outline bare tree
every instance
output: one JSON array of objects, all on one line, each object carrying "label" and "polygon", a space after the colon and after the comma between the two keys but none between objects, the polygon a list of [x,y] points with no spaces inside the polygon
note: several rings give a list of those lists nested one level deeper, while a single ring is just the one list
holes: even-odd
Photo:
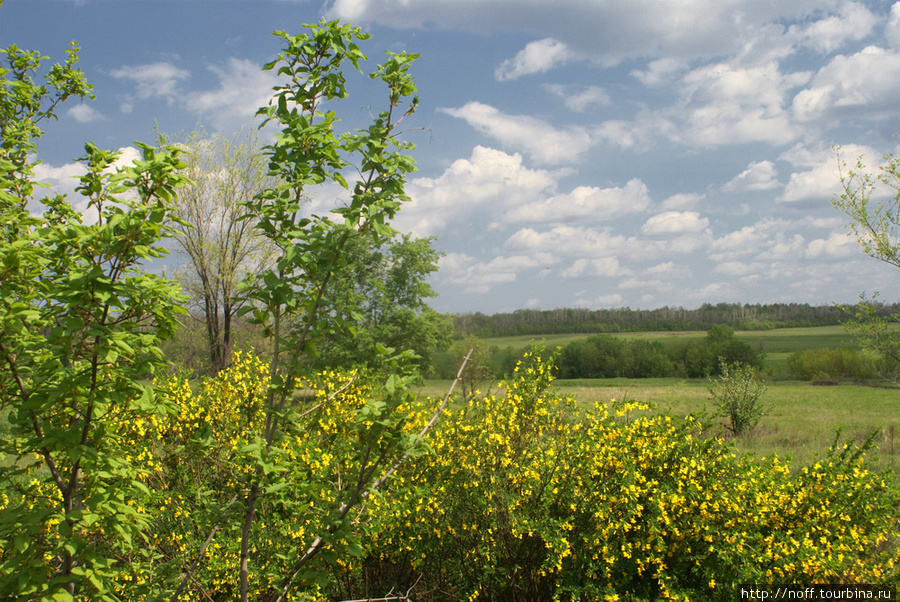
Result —
[{"label": "bare tree", "polygon": [[234,318],[241,303],[236,300],[237,284],[249,274],[259,273],[271,258],[271,251],[266,241],[255,232],[252,221],[240,219],[244,212],[242,203],[251,199],[261,190],[272,185],[265,158],[260,154],[256,135],[239,133],[232,141],[220,136],[195,132],[179,143],[186,151],[184,173],[194,184],[177,195],[175,216],[184,222],[176,225],[174,239],[187,260],[177,273],[186,292],[191,296],[204,321],[211,367],[216,374],[228,364],[234,337]]}]

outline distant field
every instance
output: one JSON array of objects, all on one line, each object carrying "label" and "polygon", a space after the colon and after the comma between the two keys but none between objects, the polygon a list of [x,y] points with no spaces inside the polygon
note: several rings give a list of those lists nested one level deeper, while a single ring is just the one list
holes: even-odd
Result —
[{"label": "distant field", "polygon": [[[900,476],[900,390],[844,383],[837,386],[815,386],[799,381],[772,381],[762,400],[772,408],[750,437],[733,439],[736,449],[742,452],[764,455],[777,454],[782,457],[791,457],[795,467],[810,463],[824,456],[838,429],[842,429],[842,437],[861,442],[875,431],[878,449],[869,453],[878,469],[891,471]],[[678,416],[714,410],[704,380],[664,379],[586,379],[556,382],[561,393],[573,395],[582,406],[589,407],[598,402],[609,404],[612,399],[648,401],[656,407],[655,411],[664,411]],[[450,385],[450,381],[429,381],[420,393],[435,396],[443,396]],[[729,438],[719,419],[714,419],[713,431]]]}]

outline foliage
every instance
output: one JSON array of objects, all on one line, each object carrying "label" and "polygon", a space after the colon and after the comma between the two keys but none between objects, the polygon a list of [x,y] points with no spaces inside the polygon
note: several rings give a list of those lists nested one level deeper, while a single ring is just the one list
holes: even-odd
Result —
[{"label": "foliage", "polygon": [[854,333],[861,336],[861,345],[863,349],[879,356],[882,360],[881,372],[896,371],[900,361],[900,333],[895,327],[900,319],[900,313],[888,309],[883,303],[879,301],[877,292],[870,299],[864,295],[860,295],[860,303],[853,307],[844,307],[845,312],[851,316],[845,323],[845,328]]},{"label": "foliage", "polygon": [[758,367],[762,367],[762,355],[736,337],[732,328],[716,324],[708,332],[705,338],[688,343],[664,345],[661,341],[629,340],[609,335],[596,335],[570,343],[564,347],[558,361],[561,378],[653,378],[673,376],[692,377],[704,377],[719,372],[718,358],[723,357],[730,363],[742,362]]},{"label": "foliage", "polygon": [[[264,125],[271,122],[282,127],[274,143],[265,148],[270,175],[278,184],[245,203],[246,215],[275,250],[274,264],[243,286],[241,314],[249,314],[274,344],[265,387],[264,422],[250,440],[256,463],[239,500],[242,516],[239,574],[241,602],[249,599],[252,579],[265,575],[272,558],[259,542],[267,535],[259,526],[262,511],[277,491],[297,491],[285,476],[304,469],[301,461],[278,455],[278,442],[294,433],[302,409],[291,404],[299,378],[310,374],[308,357],[314,354],[316,345],[345,329],[332,294],[333,277],[346,262],[346,244],[358,237],[388,237],[394,232],[389,224],[405,199],[405,176],[414,170],[410,144],[396,139],[398,124],[416,110],[415,84],[408,70],[418,55],[388,53],[388,60],[368,76],[387,88],[387,107],[375,116],[368,129],[338,134],[336,110],[348,96],[343,70],[346,64],[357,70],[365,57],[356,42],[370,37],[356,28],[325,20],[297,36],[276,32],[284,45],[281,54],[263,69],[276,70],[281,79],[270,105],[259,110]],[[288,544],[277,553],[292,559],[266,599],[281,601],[298,581],[302,581],[309,562],[326,548],[344,540],[350,527],[347,517],[386,465],[413,445],[414,439],[403,434],[398,405],[404,398],[408,353],[379,362],[388,375],[385,387],[391,395],[352,415],[349,427],[358,433],[351,443],[356,471],[341,474],[341,483],[348,484],[333,491],[333,498],[315,499],[312,508],[324,507],[314,539],[306,545]],[[350,189],[350,201],[327,216],[306,215],[302,206],[311,188],[330,181]],[[329,453],[343,443],[338,436],[321,452]],[[344,174],[355,174],[352,188]]]},{"label": "foliage", "polygon": [[866,469],[861,449],[836,443],[826,458],[794,474],[776,458],[761,460],[737,456],[721,441],[704,436],[696,419],[644,414],[639,404],[625,402],[611,415],[603,403],[586,412],[552,390],[552,356],[538,347],[525,357],[501,394],[472,399],[465,406],[448,413],[430,440],[432,452],[399,469],[389,489],[371,500],[368,528],[373,544],[362,559],[336,562],[334,599],[378,597],[389,591],[413,591],[417,600],[734,600],[734,588],[742,583],[866,582],[896,584],[900,580],[896,517],[892,505],[898,498],[879,477]]},{"label": "foliage", "polygon": [[840,172],[840,181],[843,192],[832,200],[833,205],[850,219],[849,228],[867,255],[896,267],[900,267],[900,156],[885,155],[876,173],[872,173],[865,165],[862,157],[858,157],[854,167],[849,167],[840,157],[840,148],[835,146]]},{"label": "foliage", "polygon": [[767,387],[759,378],[755,369],[751,366],[739,363],[728,364],[723,358],[720,363],[719,377],[709,379],[708,389],[711,396],[717,403],[720,415],[727,419],[727,428],[735,435],[747,434],[754,429],[768,410],[758,399],[765,393]]},{"label": "foliage", "polygon": [[[413,453],[419,437],[404,430],[404,409],[410,400],[411,355],[378,346],[380,372],[354,390],[343,376],[324,383],[325,398],[296,396],[313,378],[307,359],[318,342],[345,326],[334,312],[329,286],[351,238],[391,236],[390,222],[403,200],[405,176],[414,169],[408,145],[395,139],[397,124],[416,109],[415,86],[408,70],[416,55],[394,54],[370,76],[387,87],[388,105],[367,130],[338,135],[334,110],[347,95],[342,69],[347,60],[356,70],[365,57],[355,42],[369,37],[358,29],[325,20],[298,37],[276,32],[287,47],[266,69],[277,69],[283,81],[261,116],[283,128],[266,153],[268,175],[278,182],[244,203],[243,216],[278,253],[273,266],[244,284],[239,302],[272,341],[271,361],[247,383],[217,381],[204,390],[201,409],[183,383],[169,387],[164,397],[146,383],[161,362],[158,344],[173,332],[179,299],[172,282],[141,271],[141,262],[161,254],[158,243],[175,222],[174,188],[187,182],[175,147],[159,150],[143,145],[143,161],[116,169],[117,155],[86,145],[87,172],[79,188],[99,220],[89,227],[62,198],[46,199],[44,217],[32,217],[25,208],[32,195],[33,165],[25,162],[44,120],[65,97],[89,93],[72,56],[66,66],[51,68],[48,87],[39,87],[29,79],[39,63],[38,56],[7,50],[12,68],[3,70],[0,219],[6,234],[0,243],[3,292],[0,301],[0,409],[9,411],[12,435],[2,442],[0,536],[0,594],[22,600],[141,599],[216,591],[238,599],[285,600],[297,583],[310,588],[320,573],[309,569],[321,553],[360,552],[349,515],[396,459]],[[344,173],[357,174],[348,204],[327,217],[301,214],[306,189],[330,180],[349,188]],[[206,556],[214,543],[233,553],[219,564]],[[275,538],[267,529],[270,522],[280,528]],[[336,411],[337,426],[326,418]]]},{"label": "foliage", "polygon": [[336,313],[353,328],[351,334],[341,333],[326,340],[318,351],[316,366],[336,368],[364,365],[376,358],[376,345],[380,343],[394,348],[414,351],[419,358],[417,362],[422,373],[431,370],[431,352],[445,349],[450,343],[452,328],[449,317],[432,310],[425,301],[438,295],[426,281],[427,276],[437,270],[437,262],[442,254],[433,248],[433,238],[413,238],[408,234],[381,241],[364,238],[350,238],[343,249],[348,261],[334,275],[331,295]]},{"label": "foliage", "polygon": [[155,416],[166,408],[142,382],[161,364],[159,345],[175,328],[179,297],[174,284],[141,270],[142,262],[165,253],[158,243],[167,233],[174,189],[185,182],[176,172],[181,166],[176,149],[155,149],[142,144],[143,159],[131,166],[117,166],[118,155],[87,143],[83,160],[86,170],[78,187],[98,221],[88,226],[63,197],[42,199],[46,209],[40,218],[27,211],[34,192],[32,153],[41,134],[39,122],[53,117],[58,104],[71,96],[84,97],[91,91],[77,68],[77,47],[72,47],[65,65],[52,67],[43,86],[31,80],[43,57],[11,47],[4,52],[10,67],[1,69],[0,113],[3,132],[0,153],[0,279],[3,283],[0,307],[0,408],[8,412],[10,432],[0,443],[0,492],[0,594],[4,599],[71,600],[75,594],[92,600],[111,599],[115,558],[145,555],[141,542],[148,530],[148,519],[126,502],[147,492],[129,452],[132,441],[117,433],[118,424]]},{"label": "foliage", "polygon": [[[177,273],[185,291],[190,294],[192,304],[203,316],[208,354],[208,368],[203,371],[215,373],[227,366],[234,341],[234,320],[241,303],[236,297],[238,283],[247,276],[260,273],[270,258],[271,250],[264,239],[255,232],[252,222],[240,219],[244,212],[241,205],[275,183],[267,176],[266,160],[259,151],[257,137],[250,135],[232,141],[219,136],[195,132],[177,143],[183,149],[185,166],[180,172],[191,180],[191,185],[182,190],[175,199],[174,239],[180,252],[187,260]],[[170,137],[160,135],[162,141]]]},{"label": "foliage", "polygon": [[792,354],[789,360],[789,368],[797,378],[801,380],[834,379],[843,378],[864,379],[876,376],[876,369],[871,359],[858,351],[844,348],[838,349],[825,348],[819,349],[798,351]]},{"label": "foliage", "polygon": [[[849,228],[866,254],[895,267],[900,267],[900,156],[884,155],[882,163],[874,174],[866,168],[862,157],[858,157],[854,167],[848,167],[840,157],[840,147],[834,147],[838,157],[842,194],[832,199],[832,204],[849,218]],[[871,300],[861,295],[859,304],[854,308],[842,308],[852,315],[846,326],[864,337],[864,345],[896,363],[900,361],[900,338],[895,331],[889,328],[888,324],[897,321],[898,312],[892,311],[890,316],[886,317],[876,294]]]}]

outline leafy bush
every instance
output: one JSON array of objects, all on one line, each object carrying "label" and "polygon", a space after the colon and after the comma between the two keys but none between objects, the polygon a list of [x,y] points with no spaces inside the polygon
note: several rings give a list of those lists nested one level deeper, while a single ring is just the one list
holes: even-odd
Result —
[{"label": "leafy bush", "polygon": [[877,371],[871,359],[857,351],[843,348],[839,349],[824,348],[799,351],[792,354],[788,361],[789,368],[798,379],[810,381],[819,379],[858,378],[862,379],[876,377]]},{"label": "leafy bush", "polygon": [[703,339],[680,344],[665,345],[660,341],[628,340],[608,335],[596,335],[570,343],[564,347],[558,361],[561,378],[603,378],[704,377],[719,374],[719,357],[725,358],[728,363],[739,362],[762,369],[763,355],[736,337],[733,330],[726,326],[718,325],[712,327]]},{"label": "leafy bush", "polygon": [[[371,500],[370,513],[363,521],[373,544],[362,559],[336,563],[332,599],[380,597],[389,591],[413,591],[416,600],[644,600],[648,599],[731,600],[739,583],[868,582],[897,584],[900,560],[894,504],[898,499],[878,476],[866,470],[861,449],[835,444],[825,459],[794,474],[776,458],[764,460],[736,457],[721,440],[704,437],[696,419],[646,415],[638,404],[626,403],[610,414],[602,403],[583,413],[570,398],[552,392],[551,357],[539,347],[528,354],[505,385],[505,393],[471,400],[466,406],[447,414],[430,441],[433,452],[398,470],[390,490]],[[627,413],[639,416],[627,422],[620,419]]]},{"label": "leafy bush", "polygon": [[739,363],[735,364],[729,364],[722,360],[720,366],[720,375],[714,379],[710,378],[708,387],[710,394],[717,403],[720,415],[728,419],[727,428],[735,435],[742,435],[753,430],[766,412],[766,408],[758,401],[767,388],[759,379],[754,368]]}]

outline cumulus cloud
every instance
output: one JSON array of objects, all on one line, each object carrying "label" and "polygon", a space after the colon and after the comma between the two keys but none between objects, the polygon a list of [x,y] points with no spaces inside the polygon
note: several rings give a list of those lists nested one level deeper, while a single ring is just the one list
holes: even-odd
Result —
[{"label": "cumulus cloud", "polygon": [[707,195],[700,193],[678,193],[668,197],[661,203],[661,208],[667,210],[682,210],[691,209],[697,206]]},{"label": "cumulus cloud", "polygon": [[596,86],[578,86],[554,84],[545,84],[542,88],[563,99],[566,107],[572,110],[580,113],[595,105],[605,106],[610,105],[612,101],[609,95],[603,88]]},{"label": "cumulus cloud", "polygon": [[446,255],[439,261],[440,279],[448,284],[459,287],[467,294],[484,294],[488,292],[495,286],[501,284],[507,284],[515,281],[520,271],[543,267],[549,262],[555,262],[553,256],[540,254],[527,256],[517,255],[507,257],[501,256],[495,257],[485,263],[465,254],[451,253]]},{"label": "cumulus cloud", "polygon": [[860,116],[868,119],[894,116],[896,112],[896,99],[900,93],[900,53],[875,46],[869,46],[857,53],[849,56],[841,55],[836,56],[816,73],[809,87],[797,93],[792,102],[791,110],[795,118],[803,122],[818,121],[827,118],[838,118],[842,116]]},{"label": "cumulus cloud", "polygon": [[777,179],[778,172],[773,162],[768,160],[758,162],[752,162],[747,166],[749,167],[723,186],[723,191],[730,192],[761,190],[768,190],[782,186]]},{"label": "cumulus cloud", "polygon": [[530,43],[513,58],[505,61],[496,69],[495,76],[498,81],[509,81],[527,75],[546,72],[557,65],[564,64],[573,56],[567,45],[553,38],[544,38]]},{"label": "cumulus cloud", "polygon": [[812,258],[842,258],[851,257],[860,253],[860,248],[856,241],[845,233],[834,232],[826,238],[815,239],[809,242],[806,251],[806,256]]},{"label": "cumulus cloud", "polygon": [[689,145],[712,147],[718,145],[752,142],[787,143],[797,138],[801,132],[791,121],[785,106],[788,92],[808,81],[810,73],[783,73],[777,62],[772,61],[763,65],[746,67],[725,63],[712,64],[697,68],[685,75],[680,86],[686,101],[672,111],[679,116],[683,124],[677,137]]},{"label": "cumulus cloud", "polygon": [[782,194],[777,200],[788,203],[813,200],[827,201],[841,193],[839,160],[843,160],[854,166],[857,157],[862,156],[868,161],[876,160],[881,156],[873,148],[852,144],[842,147],[839,158],[831,149],[818,149],[812,150],[799,146],[795,147],[780,156],[800,169],[791,174]]},{"label": "cumulus cloud", "polygon": [[66,114],[80,123],[88,123],[102,119],[103,115],[86,104],[80,104],[69,108]]},{"label": "cumulus cloud", "polygon": [[594,259],[584,258],[576,259],[572,264],[562,272],[562,278],[576,278],[594,276],[611,277],[629,273],[629,271],[621,269],[617,257],[603,257]]},{"label": "cumulus cloud", "polygon": [[[43,212],[46,208],[39,203],[44,198],[56,195],[63,195],[76,211],[84,214],[82,220],[85,224],[92,224],[96,222],[98,217],[96,211],[88,209],[89,199],[76,190],[81,178],[86,172],[85,165],[73,162],[56,166],[43,162],[36,165],[34,169],[35,180],[48,186],[36,188],[35,193],[36,206],[30,209],[34,212]],[[106,170],[110,172],[131,165],[142,157],[139,150],[131,146],[118,149],[119,157]]]},{"label": "cumulus cloud", "polygon": [[131,66],[125,65],[110,72],[113,77],[132,81],[135,85],[135,96],[129,96],[122,104],[122,110],[126,113],[130,112],[135,98],[142,100],[156,97],[165,99],[170,106],[175,103],[180,93],[179,84],[190,78],[190,73],[186,70],[180,68],[169,62],[158,62],[150,64]]},{"label": "cumulus cloud", "polygon": [[223,67],[210,65],[209,70],[218,77],[219,85],[216,89],[192,93],[185,98],[186,108],[201,115],[209,116],[214,124],[224,130],[228,129],[237,130],[248,123],[259,108],[268,104],[272,93],[272,88],[276,85],[277,77],[272,71],[262,71],[259,65],[249,60],[229,58]]},{"label": "cumulus cloud", "polygon": [[661,84],[670,82],[676,75],[684,69],[684,64],[680,61],[670,58],[664,58],[648,62],[646,70],[633,70],[631,74],[641,82],[648,86],[657,86]]},{"label": "cumulus cloud", "polygon": [[559,129],[542,120],[526,115],[508,115],[491,106],[477,102],[470,102],[459,108],[443,108],[439,110],[447,114],[464,120],[477,130],[506,145],[529,154],[535,160],[543,163],[554,164],[574,160],[591,148],[594,143],[585,127],[576,126]]},{"label": "cumulus cloud", "polygon": [[615,216],[643,211],[650,207],[651,201],[647,186],[640,179],[632,179],[623,187],[618,187],[601,189],[595,187],[579,186],[570,192],[553,196],[545,200],[527,205],[517,207],[507,212],[504,219],[509,222],[540,222],[544,223],[564,221],[575,219],[582,221],[603,221]]},{"label": "cumulus cloud", "polygon": [[900,50],[900,2],[895,2],[891,8],[888,20],[884,28],[884,35],[894,50]]},{"label": "cumulus cloud", "polygon": [[649,218],[642,227],[641,230],[644,234],[651,235],[680,234],[701,232],[709,227],[709,220],[706,218],[701,218],[697,212],[690,212],[668,211]]},{"label": "cumulus cloud", "polygon": [[874,28],[879,19],[863,5],[857,2],[845,2],[837,14],[829,15],[809,23],[796,24],[791,26],[788,31],[788,37],[795,38],[799,44],[811,48],[819,53],[826,54],[834,51],[850,41],[857,41],[866,37]]},{"label": "cumulus cloud", "polygon": [[545,170],[526,168],[523,164],[522,156],[476,145],[469,159],[457,159],[438,178],[416,178],[410,181],[406,190],[412,200],[398,216],[398,227],[421,236],[436,234],[463,217],[468,217],[488,223],[499,218],[503,211],[510,207],[538,202],[543,195],[553,190],[557,182],[553,173]]}]

